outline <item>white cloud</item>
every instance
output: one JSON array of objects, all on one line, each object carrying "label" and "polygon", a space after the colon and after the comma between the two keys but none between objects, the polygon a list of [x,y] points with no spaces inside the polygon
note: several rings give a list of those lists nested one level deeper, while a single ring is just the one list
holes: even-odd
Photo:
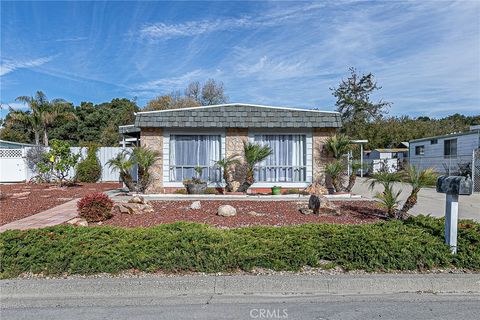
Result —
[{"label": "white cloud", "polygon": [[50,61],[55,57],[53,56],[48,56],[50,57],[45,57],[29,60],[14,60],[6,59],[0,63],[0,76],[3,76],[18,69],[25,68],[31,68],[40,66]]}]

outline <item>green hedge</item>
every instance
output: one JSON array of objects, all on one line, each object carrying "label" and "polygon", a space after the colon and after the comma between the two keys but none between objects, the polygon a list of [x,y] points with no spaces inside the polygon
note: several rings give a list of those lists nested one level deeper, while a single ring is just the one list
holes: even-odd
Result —
[{"label": "green hedge", "polygon": [[347,269],[384,270],[422,270],[440,267],[460,267],[480,270],[480,223],[465,222],[461,224],[458,256],[452,256],[443,241],[442,220],[422,217],[402,222],[394,221],[369,225],[350,225],[314,224],[286,227],[254,227],[224,230],[193,223],[176,223],[149,228],[83,227],[59,226],[36,230],[22,231],[8,231],[0,234],[1,278],[13,277],[25,272],[52,274],[89,274],[103,272],[115,273],[130,269],[137,269],[149,272],[157,270],[213,272],[235,270],[250,270],[255,267],[267,268],[277,270],[297,270],[304,266],[318,267],[320,258]]}]

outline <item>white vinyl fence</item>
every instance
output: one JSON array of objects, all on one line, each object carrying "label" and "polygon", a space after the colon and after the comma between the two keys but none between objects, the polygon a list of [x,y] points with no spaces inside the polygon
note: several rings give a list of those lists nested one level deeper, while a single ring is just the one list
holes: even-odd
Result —
[{"label": "white vinyl fence", "polygon": [[[27,147],[22,149],[0,149],[0,183],[28,181],[36,174],[28,168],[26,160],[26,155],[30,147]],[[117,147],[102,147],[96,152],[102,167],[102,176],[100,181],[104,182],[115,181],[119,181],[119,173],[116,169],[112,171],[108,166],[107,163],[110,159],[115,158],[118,154],[122,152],[123,148]],[[71,150],[74,153],[81,153],[82,157],[81,159],[86,157],[86,148],[72,147]],[[69,178],[73,178],[75,174],[75,170],[73,168],[69,173]],[[136,167],[132,172],[135,180],[136,178]],[[45,149],[47,152],[48,148]]]}]

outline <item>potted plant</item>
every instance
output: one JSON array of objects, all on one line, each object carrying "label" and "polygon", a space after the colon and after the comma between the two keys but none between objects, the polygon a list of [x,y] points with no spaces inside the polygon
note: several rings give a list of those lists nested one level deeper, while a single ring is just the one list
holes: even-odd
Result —
[{"label": "potted plant", "polygon": [[199,166],[198,166],[194,168],[197,177],[192,177],[192,179],[188,179],[183,182],[188,194],[204,194],[206,189],[207,189],[207,182],[202,181],[201,178],[203,172],[203,168]]},{"label": "potted plant", "polygon": [[272,195],[280,195],[281,193],[281,186],[273,186],[272,188],[271,186]]}]

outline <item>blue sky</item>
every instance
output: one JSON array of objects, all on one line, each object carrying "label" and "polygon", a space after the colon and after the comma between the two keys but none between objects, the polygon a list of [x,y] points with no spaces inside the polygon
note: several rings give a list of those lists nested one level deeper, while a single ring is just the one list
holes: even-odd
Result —
[{"label": "blue sky", "polygon": [[329,88],[337,85],[340,79],[346,77],[350,66],[354,66],[361,72],[373,72],[383,88],[377,97],[393,102],[390,115],[425,115],[437,117],[453,113],[480,114],[480,1],[357,2],[345,1],[318,2],[9,2],[1,1],[1,103],[17,108],[23,107],[14,101],[16,96],[31,95],[37,90],[43,90],[49,98],[63,98],[78,104],[82,101],[104,102],[116,97],[136,98],[140,107],[153,97],[184,88],[189,81],[213,78],[223,81],[231,102],[239,102],[334,110],[334,99]]}]

